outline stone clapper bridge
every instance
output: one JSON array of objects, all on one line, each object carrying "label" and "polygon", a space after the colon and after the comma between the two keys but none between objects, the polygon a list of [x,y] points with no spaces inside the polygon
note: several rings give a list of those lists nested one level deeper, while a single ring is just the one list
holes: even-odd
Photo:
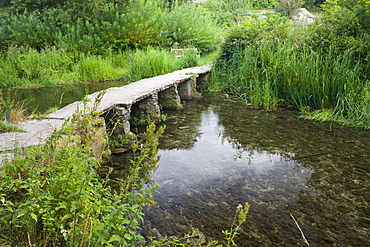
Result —
[{"label": "stone clapper bridge", "polygon": [[0,134],[0,167],[4,159],[8,159],[12,157],[12,151],[16,148],[23,148],[44,143],[45,140],[56,130],[60,129],[65,122],[75,113],[80,109],[87,107],[91,107],[94,103],[96,98],[104,92],[96,111],[99,115],[104,117],[106,123],[111,119],[119,124],[115,131],[123,135],[130,134],[130,125],[129,121],[130,117],[139,117],[143,115],[160,116],[160,109],[180,109],[182,100],[190,100],[200,96],[205,83],[208,81],[211,69],[211,66],[206,65],[197,67],[188,68],[176,71],[171,73],[137,81],[121,87],[114,87],[85,96],[92,101],[78,101],[70,104],[40,119],[32,119],[21,122],[16,125],[26,132],[9,132]]}]

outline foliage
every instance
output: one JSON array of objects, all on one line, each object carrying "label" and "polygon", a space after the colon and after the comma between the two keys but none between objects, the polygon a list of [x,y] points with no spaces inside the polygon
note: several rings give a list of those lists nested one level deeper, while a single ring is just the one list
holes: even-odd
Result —
[{"label": "foliage", "polygon": [[[260,22],[267,23],[268,19],[245,24],[231,30],[215,63],[212,73],[212,81],[209,85],[210,90],[222,90],[230,94],[236,95],[243,100],[256,106],[268,109],[273,109],[282,104],[296,108],[316,119],[329,119],[353,126],[370,127],[370,118],[367,110],[368,104],[368,82],[367,72],[369,67],[365,56],[365,49],[351,46],[338,47],[335,42],[327,46],[314,46],[308,42],[302,43],[289,33],[289,25],[280,24],[276,29],[277,22],[268,26],[260,25]],[[272,33],[270,28],[275,28]],[[365,48],[367,43],[363,44]]]},{"label": "foliage", "polygon": [[0,14],[0,48],[6,50],[9,46],[13,47],[15,46],[20,47],[31,48],[39,50],[43,48],[49,48],[56,44],[57,40],[60,35],[61,30],[57,25],[56,20],[51,16],[46,15],[44,16],[34,12],[21,14],[11,14],[7,12]]},{"label": "foliage", "polygon": [[269,40],[273,42],[283,40],[287,37],[288,31],[290,27],[288,23],[288,19],[286,18],[275,15],[270,15],[266,18],[255,18],[248,21],[229,30],[228,34],[221,48],[220,55],[215,63],[215,68],[222,64],[232,63],[234,59],[234,56],[238,56],[242,50],[248,46],[252,45],[257,45],[264,40]]},{"label": "foliage", "polygon": [[221,26],[228,26],[230,27],[239,22],[240,18],[244,16],[248,15],[250,6],[250,1],[244,0],[208,0],[200,4],[201,7],[204,8],[207,13],[209,13],[216,23]]},{"label": "foliage", "polygon": [[328,0],[322,7],[324,11],[323,15],[313,28],[310,34],[307,38],[306,44],[316,50],[331,47],[335,47],[335,51],[336,55],[340,54],[349,49],[356,53],[364,68],[364,73],[367,74],[370,72],[369,61],[370,57],[369,53],[370,47],[370,13],[368,10],[370,6],[369,2],[362,0],[344,0],[344,1]]},{"label": "foliage", "polygon": [[22,4],[17,5],[15,0],[10,2],[11,6],[0,11],[0,49],[5,51],[11,46],[30,48],[38,50],[49,48],[53,46],[64,49],[68,53],[74,54],[82,52],[92,54],[103,54],[110,50],[118,51],[122,49],[143,48],[149,46],[171,46],[176,42],[182,46],[195,46],[203,51],[214,50],[219,39],[219,30],[209,17],[199,9],[186,4],[176,6],[170,9],[164,8],[160,2],[152,0],[147,1],[143,0],[115,1],[102,0],[98,1],[87,0],[81,1],[62,1],[58,2],[41,0],[36,3],[43,8],[33,7],[34,1],[19,0]]},{"label": "foliage", "polygon": [[103,55],[90,55],[82,53],[74,56],[61,49],[46,49],[39,52],[35,50],[12,47],[3,57],[0,61],[0,88],[42,86],[50,85],[67,84],[85,81],[99,81],[110,80],[120,78],[130,79],[134,81],[141,79],[171,72],[180,69],[197,65],[198,57],[190,51],[180,58],[176,58],[169,51],[161,49],[149,48],[142,50],[128,50],[121,52],[109,52]]},{"label": "foliage", "polygon": [[12,102],[10,102],[5,98],[4,98],[1,89],[0,91],[0,133],[9,132],[23,132],[23,130],[18,127],[19,126],[9,124],[9,122],[14,122],[12,121],[11,120],[11,116],[14,111],[12,108]]},{"label": "foliage", "polygon": [[66,126],[47,140],[45,145],[30,148],[21,153],[16,154],[15,158],[1,169],[0,192],[0,225],[1,245],[22,246],[26,245],[45,246],[131,246],[138,240],[144,240],[137,232],[142,216],[144,207],[152,205],[151,195],[156,188],[156,184],[148,184],[151,171],[156,169],[158,160],[156,156],[158,139],[163,129],[156,131],[154,125],[148,127],[146,133],[146,142],[141,148],[138,144],[135,149],[140,151],[140,155],[135,158],[130,166],[130,171],[125,178],[113,180],[118,187],[113,188],[108,185],[109,177],[104,180],[99,177],[96,170],[99,166],[98,161],[90,156],[90,143],[91,137],[89,131],[100,120],[90,115],[80,114],[74,117],[71,123]]},{"label": "foliage", "polygon": [[289,27],[288,18],[275,15],[270,15],[266,18],[260,19],[253,19],[229,30],[228,34],[222,46],[218,57],[215,62],[212,74],[213,81],[208,85],[215,90],[224,90],[227,92],[235,91],[231,88],[241,80],[240,76],[239,69],[243,60],[243,53],[245,48],[250,46],[253,47],[258,47],[259,44],[265,41],[271,41],[270,44],[273,45],[287,38]]},{"label": "foliage", "polygon": [[276,6],[275,7],[275,11],[281,14],[290,18],[293,16],[294,12],[304,4],[304,1],[302,0],[280,0]]},{"label": "foliage", "polygon": [[7,122],[0,120],[0,133],[9,132],[24,132],[23,130],[18,127],[14,125],[8,124]]},{"label": "foliage", "polygon": [[249,211],[250,205],[250,204],[246,202],[244,206],[240,204],[237,206],[236,213],[234,220],[231,226],[230,231],[227,230],[222,232],[226,235],[226,238],[227,242],[226,246],[237,246],[234,240],[235,236],[237,235],[239,230],[241,226],[246,220],[247,215]]},{"label": "foliage", "polygon": [[189,67],[196,65],[197,59],[196,54],[190,51],[185,53],[184,57],[176,58],[174,54],[167,51],[158,49],[149,48],[146,50],[137,50],[131,54],[130,59],[130,70],[131,80],[134,81],[159,75],[168,73],[182,68]]},{"label": "foliage", "polygon": [[33,85],[53,85],[66,82],[68,76],[72,71],[74,61],[73,58],[62,50],[58,50],[54,48],[42,50],[39,52],[35,50],[15,47],[10,47],[8,52],[2,55],[3,58],[0,62],[0,88],[32,86]]},{"label": "foliage", "polygon": [[220,29],[213,22],[210,16],[199,8],[194,7],[190,7],[187,5],[181,5],[176,7],[165,15],[164,32],[160,33],[164,38],[164,46],[176,48],[192,47],[196,47],[202,52],[209,52],[216,49],[220,39]]},{"label": "foliage", "polygon": [[82,53],[78,59],[78,63],[74,65],[74,71],[78,81],[102,81],[106,80],[111,79],[115,72],[115,68],[110,60],[101,56],[92,56],[86,55]]},{"label": "foliage", "polygon": [[237,246],[234,239],[239,233],[240,228],[242,224],[246,222],[247,215],[249,211],[250,205],[247,201],[244,205],[239,204],[236,208],[236,212],[231,226],[229,230],[224,230],[222,231],[225,236],[226,241],[224,244],[217,241],[207,241],[205,237],[202,232],[197,229],[193,230],[190,234],[186,234],[182,237],[171,236],[171,237],[166,236],[164,239],[158,240],[149,239],[150,241],[148,246],[152,247],[157,246],[193,246],[216,247],[224,247]]},{"label": "foliage", "polygon": [[276,0],[255,0],[251,1],[251,8],[256,9],[271,9],[275,7],[278,1]]}]

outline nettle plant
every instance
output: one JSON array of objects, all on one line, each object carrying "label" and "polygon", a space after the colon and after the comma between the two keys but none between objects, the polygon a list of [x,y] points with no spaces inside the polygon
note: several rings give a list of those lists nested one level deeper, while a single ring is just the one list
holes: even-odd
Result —
[{"label": "nettle plant", "polygon": [[145,141],[142,145],[136,144],[133,148],[137,156],[132,160],[129,172],[125,178],[114,180],[115,188],[110,187],[112,181],[108,178],[102,178],[97,174],[97,169],[100,165],[97,159],[91,156],[91,129],[102,120],[93,114],[78,113],[61,131],[57,131],[46,141],[45,145],[35,146],[16,153],[14,159],[1,168],[0,173],[0,246],[8,246],[123,246],[133,246],[136,241],[144,241],[143,237],[138,234],[139,225],[142,220],[143,209],[153,205],[152,195],[158,185],[148,183],[152,171],[156,170],[159,157],[156,157],[158,140],[164,128],[156,129],[154,124],[148,126],[145,135]]}]

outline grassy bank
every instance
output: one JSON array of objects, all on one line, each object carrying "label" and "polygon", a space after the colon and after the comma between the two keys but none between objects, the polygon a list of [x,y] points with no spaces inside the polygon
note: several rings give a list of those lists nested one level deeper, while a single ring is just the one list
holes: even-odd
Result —
[{"label": "grassy bank", "polygon": [[144,50],[128,50],[120,52],[110,52],[103,55],[94,55],[82,53],[78,55],[72,55],[61,49],[46,49],[39,51],[22,48],[12,48],[5,54],[3,54],[0,64],[0,88],[25,87],[57,85],[62,84],[70,84],[82,82],[93,81],[116,80],[123,77],[126,81],[135,81],[141,79],[171,72],[180,69],[197,65],[198,61],[196,54],[189,52],[185,53],[183,57],[176,58],[174,54],[164,49],[151,47]]},{"label": "grassy bank", "polygon": [[[304,33],[282,17],[270,16],[264,19],[253,19],[231,30],[228,35],[214,66],[212,73],[212,82],[209,86],[209,90],[223,91],[227,93],[238,97],[249,104],[269,110],[274,109],[278,106],[287,106],[299,110],[310,119],[324,121],[332,121],[351,126],[370,128],[369,89],[369,83],[367,59],[368,53],[367,47],[353,42],[352,45],[340,46],[336,43],[328,43],[312,40],[313,36],[317,38],[317,33],[312,34],[310,28],[306,27]],[[316,42],[322,42],[319,47]],[[317,28],[322,28],[318,24]]]}]

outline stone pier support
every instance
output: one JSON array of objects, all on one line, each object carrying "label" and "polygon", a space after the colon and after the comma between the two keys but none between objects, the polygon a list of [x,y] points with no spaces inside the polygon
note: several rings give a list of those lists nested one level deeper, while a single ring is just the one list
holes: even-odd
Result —
[{"label": "stone pier support", "polygon": [[182,108],[183,107],[181,104],[181,99],[178,93],[177,86],[178,85],[175,85],[165,90],[158,93],[158,102],[160,106],[164,109],[178,110]]},{"label": "stone pier support", "polygon": [[146,124],[151,121],[158,121],[160,118],[160,108],[158,102],[158,93],[154,93],[148,97],[133,104],[131,108],[131,117],[134,118],[134,121],[139,121],[138,124]]},{"label": "stone pier support", "polygon": [[129,106],[122,106],[116,105],[105,114],[104,116],[107,128],[111,139],[116,139],[119,137],[117,136],[122,136],[131,135],[129,119],[130,119],[131,111],[131,107]]},{"label": "stone pier support", "polygon": [[199,74],[198,78],[196,80],[196,88],[199,93],[202,93],[204,90],[205,85],[208,81],[210,77],[210,73],[207,73],[203,74]]},{"label": "stone pier support", "polygon": [[194,75],[189,79],[180,83],[178,86],[178,91],[181,98],[181,99],[185,100],[189,100],[197,98],[201,97],[200,96],[196,89],[197,88],[196,79],[198,76],[198,74]]}]

